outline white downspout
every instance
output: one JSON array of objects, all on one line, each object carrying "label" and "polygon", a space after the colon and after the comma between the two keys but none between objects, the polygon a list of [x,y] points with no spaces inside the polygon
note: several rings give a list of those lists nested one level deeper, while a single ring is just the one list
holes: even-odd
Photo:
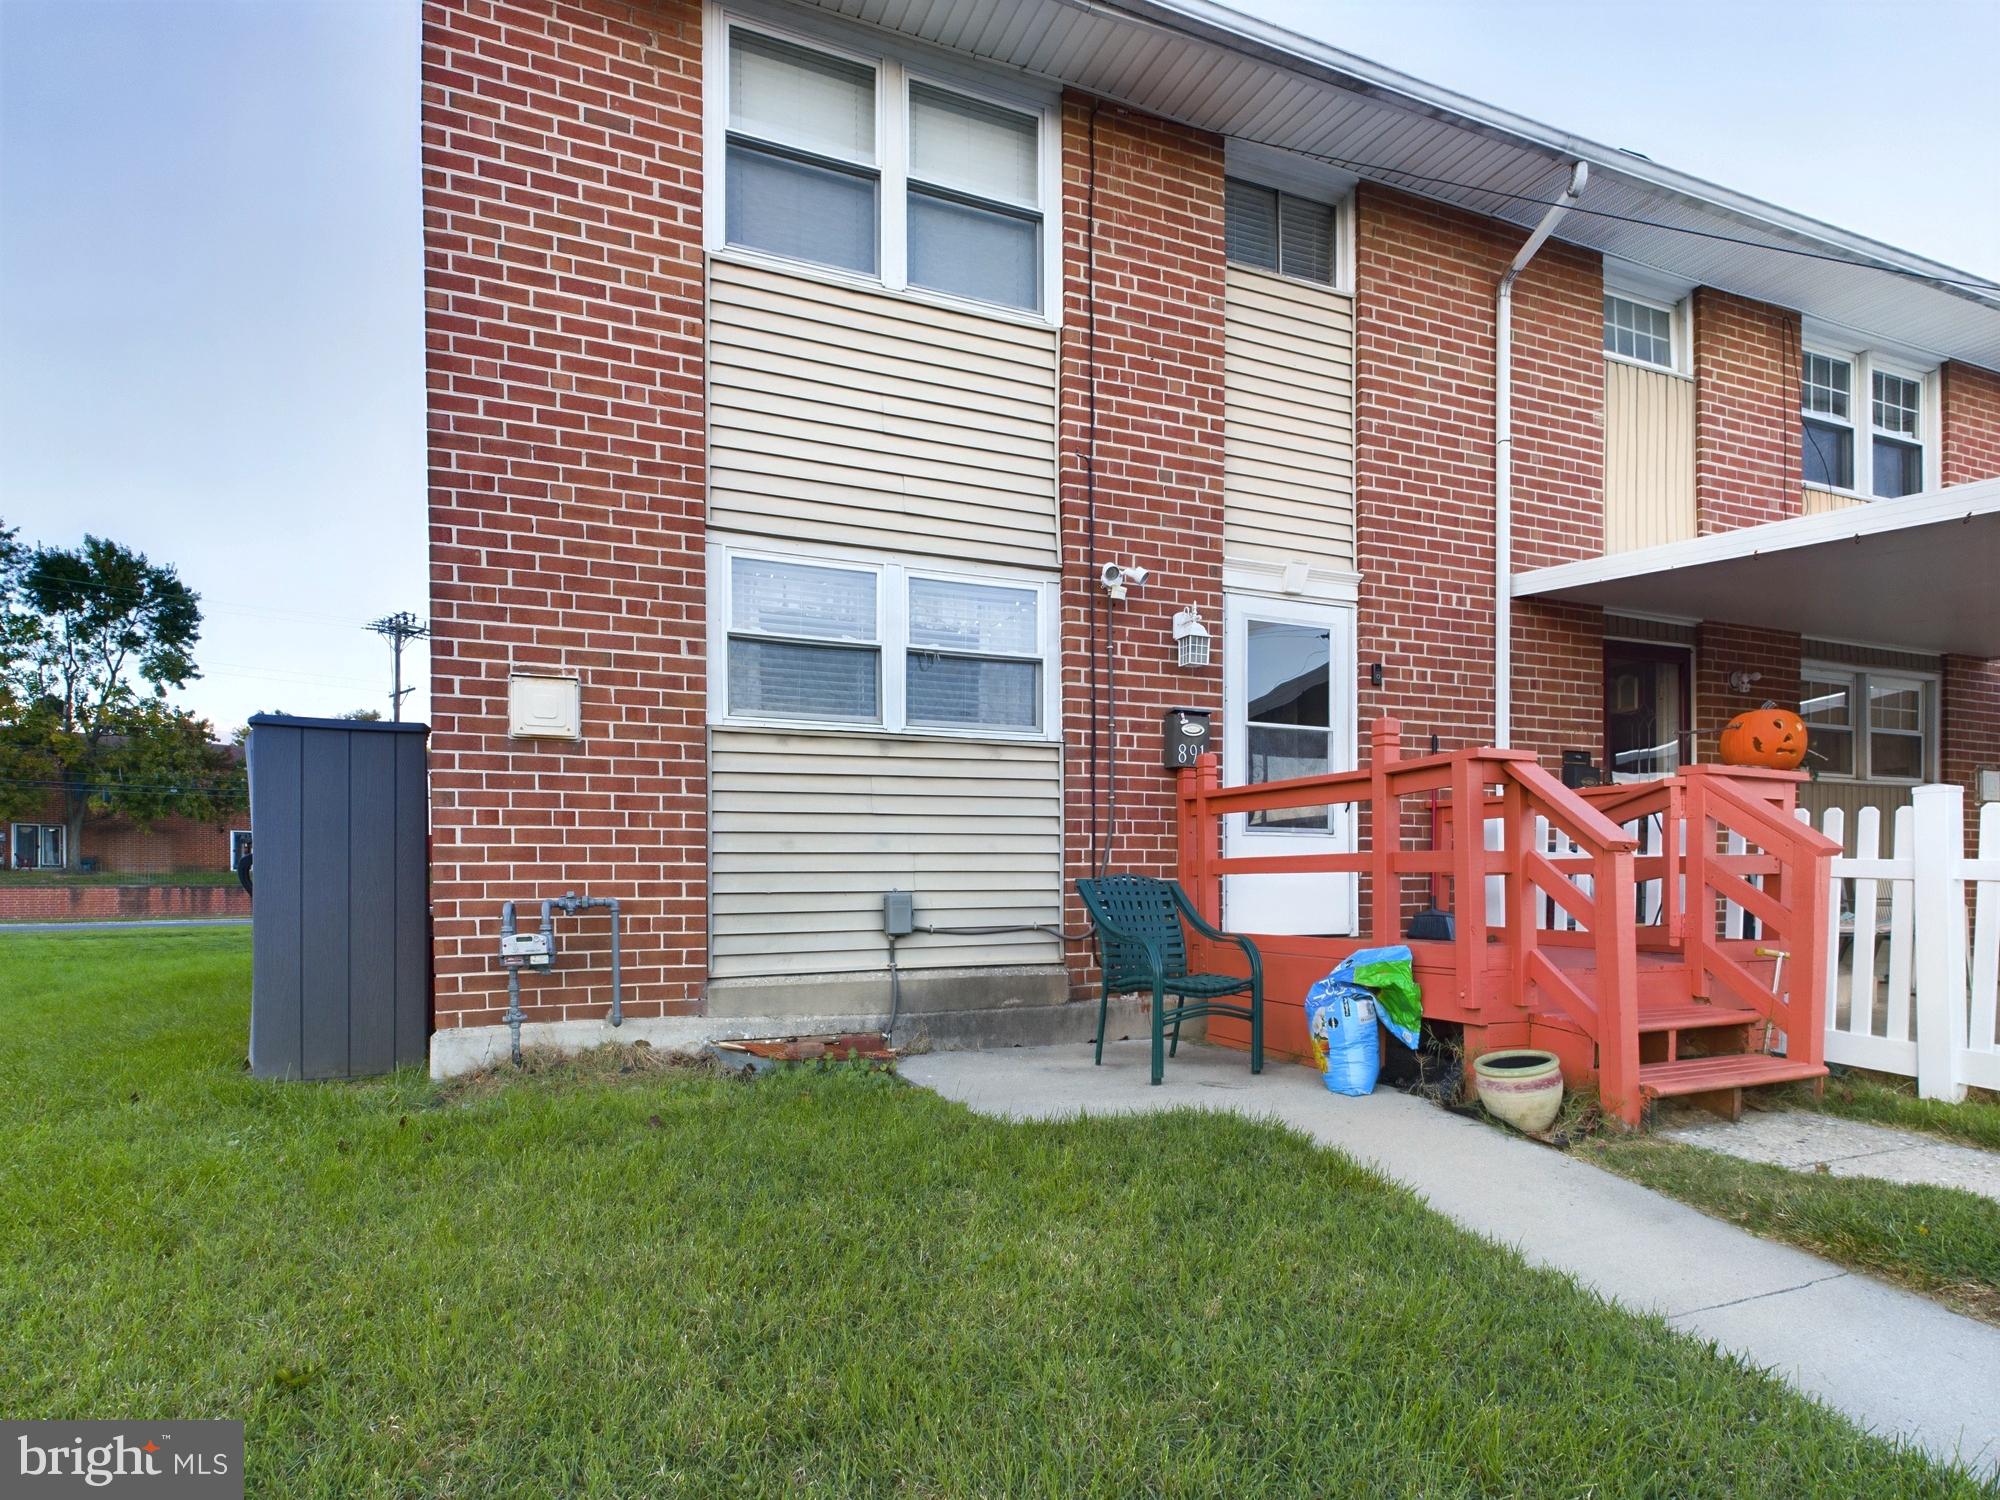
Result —
[{"label": "white downspout", "polygon": [[1514,283],[1582,193],[1588,179],[1588,164],[1576,161],[1565,193],[1548,209],[1499,282],[1496,307],[1495,518],[1495,714],[1493,747],[1511,748],[1512,496],[1512,298]]}]

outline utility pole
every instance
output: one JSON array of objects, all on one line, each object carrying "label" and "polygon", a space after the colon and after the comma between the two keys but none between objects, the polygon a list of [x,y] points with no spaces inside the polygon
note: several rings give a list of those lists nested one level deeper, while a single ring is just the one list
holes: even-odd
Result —
[{"label": "utility pole", "polygon": [[401,611],[369,622],[366,628],[387,638],[393,647],[392,721],[400,722],[402,702],[413,688],[405,689],[402,684],[402,651],[407,640],[429,637],[430,631],[427,623],[419,621],[411,612]]}]

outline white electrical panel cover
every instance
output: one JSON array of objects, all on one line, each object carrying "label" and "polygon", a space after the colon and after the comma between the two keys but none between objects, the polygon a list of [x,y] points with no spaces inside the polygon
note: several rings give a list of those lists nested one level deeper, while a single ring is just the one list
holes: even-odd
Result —
[{"label": "white electrical panel cover", "polygon": [[514,674],[509,683],[509,732],[511,737],[576,740],[581,738],[581,683],[577,678]]}]

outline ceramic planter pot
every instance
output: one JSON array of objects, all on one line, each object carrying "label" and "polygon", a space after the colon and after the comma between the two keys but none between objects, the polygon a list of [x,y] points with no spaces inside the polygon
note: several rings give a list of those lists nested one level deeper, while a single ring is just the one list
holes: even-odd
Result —
[{"label": "ceramic planter pot", "polygon": [[1559,1061],[1552,1052],[1526,1049],[1506,1049],[1478,1057],[1474,1063],[1478,1097],[1488,1112],[1513,1127],[1529,1134],[1549,1130],[1560,1110],[1564,1091]]}]

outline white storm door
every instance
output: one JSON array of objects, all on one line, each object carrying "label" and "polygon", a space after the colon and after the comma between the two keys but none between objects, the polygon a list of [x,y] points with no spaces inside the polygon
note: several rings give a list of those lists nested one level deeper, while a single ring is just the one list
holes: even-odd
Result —
[{"label": "white storm door", "polygon": [[[1225,702],[1223,782],[1241,785],[1351,769],[1356,764],[1353,606],[1229,594],[1225,603]],[[1233,930],[1254,933],[1345,936],[1355,931],[1357,878],[1350,874],[1227,875],[1223,891],[1225,924]],[[1223,823],[1224,852],[1233,858],[1351,851],[1354,847],[1354,811],[1351,805],[1231,815]]]}]

